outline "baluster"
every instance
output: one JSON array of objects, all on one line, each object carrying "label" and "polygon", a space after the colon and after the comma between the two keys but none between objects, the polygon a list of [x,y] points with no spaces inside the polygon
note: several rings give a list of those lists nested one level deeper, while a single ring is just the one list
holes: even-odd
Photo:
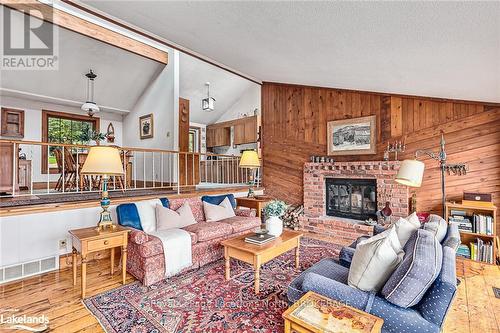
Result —
[{"label": "baluster", "polygon": [[47,145],[47,194],[51,193],[50,192],[50,165],[49,161],[50,153],[50,145]]}]

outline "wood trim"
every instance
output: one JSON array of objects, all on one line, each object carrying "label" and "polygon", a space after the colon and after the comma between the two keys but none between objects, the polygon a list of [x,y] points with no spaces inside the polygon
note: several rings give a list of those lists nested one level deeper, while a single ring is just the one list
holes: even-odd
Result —
[{"label": "wood trim", "polygon": [[[360,90],[341,88],[332,87],[312,86],[297,84],[268,81],[263,81],[261,85],[273,85],[286,87],[305,88],[319,89],[334,90],[344,92],[364,94],[380,96],[386,96],[406,98],[419,99],[423,99],[431,101],[442,102],[448,102],[468,104],[473,104],[486,105],[492,107],[500,107],[500,103],[495,102],[479,101],[474,101],[457,99],[434,97],[430,97],[415,95],[409,95],[387,92],[379,92]],[[265,97],[261,97],[263,101]]]},{"label": "wood trim", "polygon": [[[70,202],[35,205],[17,207],[1,208],[0,211],[0,217],[23,215],[68,210],[93,207],[100,207],[100,203],[99,200],[91,200],[87,201],[78,201]],[[112,199],[112,205],[116,205],[124,203],[136,202],[142,200],[156,199],[160,197],[167,197],[171,199],[198,197],[205,195],[222,194],[230,192],[231,193],[247,193],[249,188],[240,186],[238,187],[232,187],[212,189],[186,193],[174,194],[148,195]],[[264,191],[263,186],[258,188],[254,188],[254,191]]]},{"label": "wood trim", "polygon": [[[75,114],[55,111],[42,110],[42,120],[41,124],[42,128],[42,142],[48,143],[48,118],[51,116],[64,119],[75,120],[80,120],[92,122],[95,130],[100,130],[100,117],[92,117]],[[41,149],[41,161],[47,161],[47,149]],[[47,169],[48,167],[46,163],[41,163],[41,174],[47,174]],[[58,169],[54,168],[49,169],[50,174],[54,174],[58,173]],[[27,144],[28,142],[24,142]]]},{"label": "wood trim", "polygon": [[30,15],[77,33],[133,53],[157,62],[168,65],[168,53],[124,35],[65,12],[43,3],[33,0],[0,0],[0,3],[10,8],[21,12],[26,15]]},{"label": "wood trim", "polygon": [[206,59],[194,53],[158,38],[150,34],[144,32],[140,30],[136,29],[131,26],[118,21],[111,18],[107,16],[92,10],[73,1],[69,0],[61,0],[61,1],[78,9],[107,21],[121,27],[166,46],[184,53],[195,58],[235,75],[254,83],[262,86],[262,83],[244,75],[220,65],[212,61]]}]

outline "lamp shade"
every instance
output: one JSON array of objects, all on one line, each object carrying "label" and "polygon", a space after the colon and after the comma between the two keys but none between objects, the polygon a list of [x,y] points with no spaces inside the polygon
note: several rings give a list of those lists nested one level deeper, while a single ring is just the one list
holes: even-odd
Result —
[{"label": "lamp shade", "polygon": [[108,175],[121,175],[124,173],[119,151],[117,148],[105,146],[93,146],[90,150],[81,171],[81,174]]},{"label": "lamp shade", "polygon": [[422,182],[425,165],[423,162],[416,160],[404,160],[401,164],[401,166],[395,179],[395,181],[401,184],[412,187],[420,187]]},{"label": "lamp shade", "polygon": [[244,168],[256,168],[260,167],[260,164],[259,157],[256,151],[252,150],[247,150],[243,152],[243,153],[240,160],[239,167]]}]

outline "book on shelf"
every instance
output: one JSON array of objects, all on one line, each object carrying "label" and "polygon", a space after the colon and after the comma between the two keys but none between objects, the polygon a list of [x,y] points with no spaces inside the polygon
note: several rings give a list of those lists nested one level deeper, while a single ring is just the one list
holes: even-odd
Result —
[{"label": "book on shelf", "polygon": [[272,235],[268,234],[261,235],[257,234],[255,234],[245,238],[245,242],[246,242],[257,245],[262,245],[267,243],[275,239],[276,237]]},{"label": "book on shelf", "polygon": [[464,244],[460,244],[457,250],[457,256],[462,257],[467,259],[471,259],[471,253],[469,248],[470,247]]},{"label": "book on shelf", "polygon": [[493,222],[493,217],[491,216],[479,214],[475,214],[471,216],[456,215],[452,215],[448,218],[450,223],[454,223],[458,225],[458,229],[462,231],[480,234],[489,235],[493,235],[494,229]]},{"label": "book on shelf", "polygon": [[[493,247],[494,245],[492,241],[486,241],[486,242],[481,239],[477,238],[474,242],[470,242],[470,259],[477,261],[485,262],[490,264],[494,264],[495,259],[493,256]],[[459,251],[461,248],[461,254],[466,254],[466,249],[465,251],[463,247],[464,243],[459,247]],[[467,255],[459,255],[465,257]],[[458,251],[457,254],[458,256]]]}]

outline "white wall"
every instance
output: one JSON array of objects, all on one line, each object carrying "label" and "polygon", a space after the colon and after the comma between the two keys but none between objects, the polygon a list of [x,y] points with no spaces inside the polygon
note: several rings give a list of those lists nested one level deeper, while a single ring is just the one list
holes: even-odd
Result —
[{"label": "white wall", "polygon": [[[24,132],[24,136],[21,140],[38,141],[42,141],[42,110],[46,110],[83,115],[83,112],[78,108],[48,103],[32,100],[13,97],[8,97],[2,96],[0,102],[1,107],[20,109],[25,111]],[[112,145],[121,145],[123,140],[122,121],[122,116],[118,114],[102,112],[95,116],[100,118],[100,132],[106,133],[109,122],[113,124],[115,131],[115,141]],[[33,145],[23,145],[21,148],[23,153],[26,153],[27,159],[32,160],[33,178],[33,182],[41,182],[47,180],[47,175],[41,173],[41,147]],[[50,175],[50,181],[56,181],[59,175]],[[0,136],[3,139],[19,139],[8,137]],[[112,144],[104,141],[100,144]]]},{"label": "white wall", "polygon": [[[178,142],[178,127],[177,123],[179,102],[178,85],[179,87],[178,58],[178,51],[169,48],[169,62],[155,78],[151,82],[142,94],[133,108],[130,113],[125,116],[123,120],[123,133],[125,133],[123,140],[123,145],[127,147],[140,148],[149,148],[167,150],[177,150]],[[163,180],[166,181],[165,175],[169,175],[173,172],[172,168],[178,164],[169,154],[151,153],[136,153],[133,162],[134,168],[133,172],[138,180],[143,180],[152,181],[154,176],[155,181],[162,181],[162,170],[164,175]],[[139,129],[139,117],[153,113],[153,138],[141,139]],[[164,159],[162,168],[162,158]]]},{"label": "white wall", "polygon": [[[179,85],[175,81],[175,57],[171,57],[173,50],[170,51],[169,64],[155,77],[142,94],[130,112],[123,119],[123,132],[126,134],[123,140],[124,146],[133,147],[167,149],[174,149],[174,114],[178,107],[178,97],[176,101],[174,90],[175,90],[175,85]],[[141,139],[139,129],[139,118],[148,114],[153,114],[153,138]]]},{"label": "white wall", "polygon": [[255,109],[261,110],[261,86],[256,84],[252,84],[249,88],[247,88],[237,101],[225,111],[217,121],[217,122],[221,122],[226,121],[242,118],[242,114],[247,114],[247,116],[253,116]]}]

